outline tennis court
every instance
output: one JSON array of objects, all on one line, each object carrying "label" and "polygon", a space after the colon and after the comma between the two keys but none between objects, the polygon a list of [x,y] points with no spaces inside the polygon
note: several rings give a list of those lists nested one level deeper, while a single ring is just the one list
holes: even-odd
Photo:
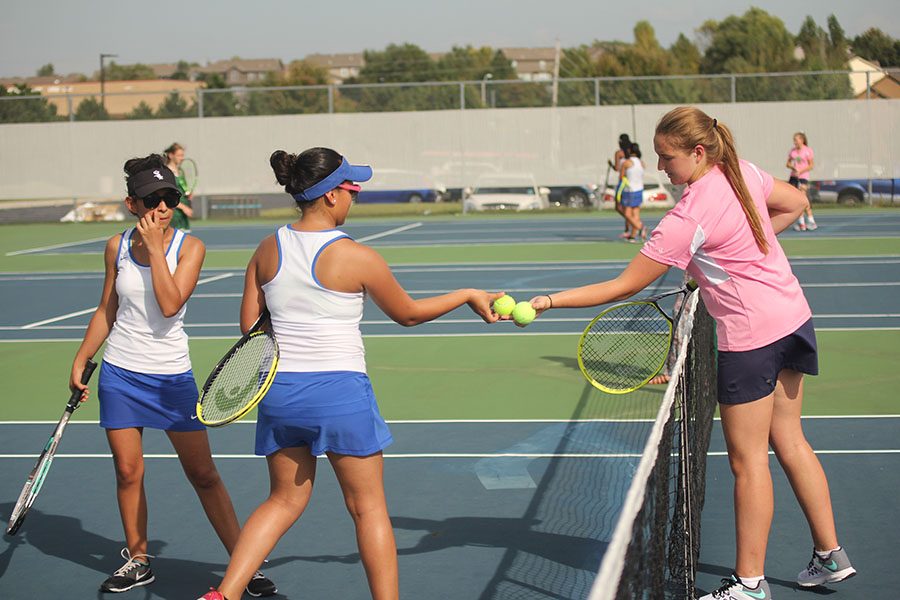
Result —
[{"label": "tennis court", "polygon": [[[597,309],[554,311],[522,331],[508,323],[486,326],[473,314],[460,309],[441,320],[408,330],[392,323],[372,304],[366,306],[363,325],[370,376],[396,441],[386,452],[386,487],[400,555],[401,597],[430,599],[585,598],[591,587],[664,390],[651,386],[624,397],[610,397],[585,384],[574,359],[578,335]],[[896,403],[900,357],[900,216],[896,210],[820,211],[816,234],[786,232],[781,239],[813,309],[820,342],[822,376],[808,380],[805,429],[829,476],[840,535],[860,573],[838,587],[840,598],[868,598],[900,582],[889,561],[891,543],[900,537],[895,515],[900,478],[900,412]],[[0,244],[0,356],[7,394],[0,410],[0,514],[8,515],[31,465],[64,406],[69,365],[101,291],[103,239],[122,228],[121,224],[4,226]],[[619,219],[586,215],[355,221],[345,230],[383,252],[403,285],[416,297],[463,287],[503,289],[518,299],[611,277],[638,251],[635,246],[611,241],[621,229]],[[121,563],[122,534],[115,504],[113,470],[93,399],[75,414],[45,488],[19,534],[0,545],[0,598],[98,597],[97,585]],[[154,430],[145,432],[150,532],[156,582],[130,595],[169,599],[194,597],[220,578],[227,561],[165,437]],[[330,468],[322,462],[310,508],[274,551],[266,571],[287,598],[367,598],[368,592],[348,516]],[[208,245],[206,266],[185,318],[195,372],[201,380],[234,338],[244,266],[259,240],[274,230],[275,223],[196,227],[195,234]],[[698,586],[707,591],[729,574],[734,557],[730,474],[720,429],[713,428]],[[268,482],[264,461],[252,456],[253,414],[247,421],[209,432],[216,458],[241,520],[265,497]],[[793,577],[809,559],[809,534],[780,469],[775,467],[776,505],[766,575],[779,598],[794,592]],[[677,287],[682,274],[672,271],[647,292]]]}]

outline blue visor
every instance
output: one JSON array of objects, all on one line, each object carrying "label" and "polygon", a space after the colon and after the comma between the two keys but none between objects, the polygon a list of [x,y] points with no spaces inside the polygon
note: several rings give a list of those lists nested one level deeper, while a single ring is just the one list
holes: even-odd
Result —
[{"label": "blue visor", "polygon": [[315,200],[345,181],[360,182],[364,182],[370,180],[373,174],[371,166],[365,165],[351,165],[344,157],[341,164],[337,169],[320,181],[302,192],[292,195],[295,200],[299,202],[307,202]]}]

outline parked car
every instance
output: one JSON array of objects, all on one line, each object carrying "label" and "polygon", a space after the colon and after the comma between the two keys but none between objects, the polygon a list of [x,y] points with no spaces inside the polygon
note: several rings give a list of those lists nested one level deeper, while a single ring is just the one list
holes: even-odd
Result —
[{"label": "parked car", "polygon": [[[670,208],[675,205],[675,200],[671,193],[662,180],[662,175],[657,171],[644,171],[644,183],[642,208]],[[614,208],[615,200],[615,183],[609,183],[604,191],[601,200],[601,208]]]},{"label": "parked car", "polygon": [[550,190],[545,187],[538,187],[532,174],[497,174],[485,176],[479,179],[473,190],[464,192],[463,207],[464,212],[494,210],[538,210],[548,208]]},{"label": "parked car", "polygon": [[407,171],[396,169],[375,169],[372,180],[364,185],[357,198],[357,203],[407,203],[440,202],[445,199],[446,189],[439,183],[426,174],[414,171]]},{"label": "parked car", "polygon": [[549,192],[549,201],[551,206],[575,208],[586,208],[596,204],[597,200],[597,193],[600,188],[598,184],[585,184],[583,185],[553,186],[548,186]]},{"label": "parked car", "polygon": [[[869,201],[869,166],[862,164],[841,164],[834,169],[835,177],[831,179],[816,180],[810,181],[809,196],[812,202],[835,202],[849,204],[861,203]],[[894,178],[888,178],[884,168],[880,166],[872,166],[871,171],[871,201],[893,202],[900,201],[900,179]],[[837,177],[838,173],[844,177]]]}]

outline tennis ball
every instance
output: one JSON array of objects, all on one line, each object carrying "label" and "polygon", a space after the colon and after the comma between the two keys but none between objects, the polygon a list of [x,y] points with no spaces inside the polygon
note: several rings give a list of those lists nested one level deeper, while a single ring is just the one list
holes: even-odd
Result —
[{"label": "tennis ball", "polygon": [[536,318],[536,312],[529,302],[524,301],[516,304],[512,312],[512,315],[515,322],[520,325],[528,325]]},{"label": "tennis ball", "polygon": [[492,306],[495,313],[502,316],[507,316],[511,314],[516,305],[515,299],[508,295],[504,295],[494,301]]}]

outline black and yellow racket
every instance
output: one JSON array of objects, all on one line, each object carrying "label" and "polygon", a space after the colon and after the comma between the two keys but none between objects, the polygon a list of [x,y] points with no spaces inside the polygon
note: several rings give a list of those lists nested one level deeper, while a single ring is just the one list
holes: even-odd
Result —
[{"label": "black and yellow racket", "polygon": [[198,420],[207,426],[214,427],[226,425],[242,417],[251,411],[267,393],[275,377],[279,356],[278,344],[273,334],[263,328],[270,318],[268,310],[264,310],[261,316],[251,328],[226,354],[216,365],[203,386],[196,408]]},{"label": "black and yellow racket", "polygon": [[185,183],[185,187],[184,194],[188,196],[192,195],[196,187],[198,180],[198,169],[196,163],[193,159],[187,158],[182,161],[179,167]]},{"label": "black and yellow racket", "polygon": [[584,376],[595,387],[610,394],[622,394],[634,391],[645,385],[663,369],[672,344],[675,326],[680,310],[674,320],[657,304],[661,299],[675,295],[685,296],[697,288],[697,283],[691,281],[681,288],[642,299],[619,303],[604,310],[589,323],[580,337],[577,354],[578,364]]},{"label": "black and yellow racket", "polygon": [[[63,414],[28,477],[11,514],[6,531],[7,535],[15,535],[25,519],[29,510],[36,499],[47,477],[59,444],[70,418],[73,413],[81,404],[82,392],[78,389],[71,393]],[[82,374],[81,383],[87,385],[97,365],[94,361],[88,360]]]}]

